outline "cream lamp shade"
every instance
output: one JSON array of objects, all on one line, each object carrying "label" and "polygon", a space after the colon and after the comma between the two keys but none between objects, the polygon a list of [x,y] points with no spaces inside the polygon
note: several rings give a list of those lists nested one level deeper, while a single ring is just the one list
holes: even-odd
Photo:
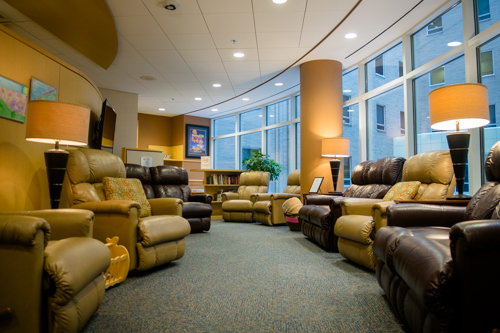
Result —
[{"label": "cream lamp shade", "polygon": [[322,151],[321,155],[324,157],[349,157],[350,147],[350,143],[348,138],[336,137],[338,138],[324,138],[322,141]]},{"label": "cream lamp shade", "polygon": [[437,130],[454,130],[475,128],[484,126],[490,123],[487,87],[481,84],[467,83],[465,84],[458,84],[447,86],[431,91],[429,94],[430,120],[431,128]]},{"label": "cream lamp shade", "polygon": [[90,116],[90,110],[88,107],[72,104],[53,101],[31,101],[28,105],[27,119],[26,124],[26,140],[35,142],[50,143],[58,142],[63,145],[86,145],[88,141],[88,136]]}]

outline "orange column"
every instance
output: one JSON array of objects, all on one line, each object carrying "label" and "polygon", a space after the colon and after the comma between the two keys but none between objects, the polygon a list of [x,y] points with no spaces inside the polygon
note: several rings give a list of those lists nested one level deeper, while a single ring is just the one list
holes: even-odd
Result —
[{"label": "orange column", "polygon": [[[329,162],[331,158],[321,157],[321,142],[323,138],[336,137],[343,137],[343,132],[342,63],[332,60],[316,60],[304,63],[300,67],[300,74],[301,94],[300,98],[301,116],[301,183],[302,193],[307,193],[315,177],[325,177],[321,186],[322,194],[333,190],[333,182]],[[343,192],[343,168],[340,169],[337,189]]]}]

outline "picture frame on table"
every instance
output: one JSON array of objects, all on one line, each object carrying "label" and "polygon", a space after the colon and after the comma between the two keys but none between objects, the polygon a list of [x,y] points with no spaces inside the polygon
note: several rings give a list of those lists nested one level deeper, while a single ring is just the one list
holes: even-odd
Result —
[{"label": "picture frame on table", "polygon": [[325,177],[315,177],[312,183],[310,188],[309,193],[318,193],[320,189],[320,187],[324,178]]},{"label": "picture frame on table", "polygon": [[186,130],[185,153],[185,158],[200,158],[203,156],[209,156],[210,135],[208,126],[204,126],[196,125],[186,124]]}]

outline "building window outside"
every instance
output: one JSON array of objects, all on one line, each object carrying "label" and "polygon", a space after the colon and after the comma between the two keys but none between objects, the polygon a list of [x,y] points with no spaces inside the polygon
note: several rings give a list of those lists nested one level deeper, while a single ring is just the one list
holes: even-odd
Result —
[{"label": "building window outside", "polygon": [[480,68],[481,76],[485,76],[494,75],[494,70],[493,51],[491,50],[487,50],[489,51],[484,51],[480,52]]},{"label": "building window outside", "polygon": [[384,131],[385,129],[385,106],[379,105],[376,106],[377,110],[377,130]]},{"label": "building window outside", "polygon": [[477,5],[478,21],[482,21],[487,20],[491,18],[489,0],[477,0]]},{"label": "building window outside", "polygon": [[349,126],[351,123],[350,115],[351,113],[349,107],[343,107],[343,121],[344,125],[348,124]]},{"label": "building window outside", "polygon": [[428,25],[427,26],[427,35],[431,35],[442,32],[443,30],[442,21],[442,17],[438,17],[432,22]]},{"label": "building window outside", "polygon": [[351,185],[351,157],[345,157],[343,158],[344,174],[344,190],[348,188],[347,187]]},{"label": "building window outside", "polygon": [[444,66],[443,66],[436,69],[429,73],[429,84],[430,86],[441,85],[445,84],[445,70]]},{"label": "building window outside", "polygon": [[365,64],[366,82],[366,91],[370,91],[400,77],[400,63],[403,59],[402,43],[399,43],[375,58]]},{"label": "building window outside", "polygon": [[495,105],[489,105],[489,111],[490,123],[484,127],[496,127],[496,109]]},{"label": "building window outside", "polygon": [[405,135],[405,115],[404,111],[401,111],[400,114],[401,134]]},{"label": "building window outside", "polygon": [[[360,163],[360,135],[359,126],[360,128],[359,119],[359,106],[357,103],[346,107],[350,110],[349,113],[350,124],[344,123],[343,126],[343,137],[349,139],[350,143],[350,161],[351,165],[356,165]],[[346,158],[343,159],[346,161]]]},{"label": "building window outside", "polygon": [[403,62],[401,61],[397,62],[399,63],[399,77],[402,77],[404,74]]},{"label": "building window outside", "polygon": [[283,192],[287,185],[287,179],[290,172],[290,126],[288,125],[283,126],[266,130],[266,153],[275,161],[283,167],[283,169],[278,179],[269,183],[269,193],[279,193]]},{"label": "building window outside", "polygon": [[358,81],[358,70],[357,68],[355,69],[343,74],[342,79],[343,94],[350,97],[349,98],[349,99],[358,97],[359,86]]},{"label": "building window outside", "polygon": [[478,0],[474,1],[476,21],[477,23],[476,27],[477,31],[476,32],[477,34],[485,30],[496,23],[500,18],[500,5],[498,1]]},{"label": "building window outside", "polygon": [[384,76],[384,68],[383,59],[383,55],[381,55],[376,58],[375,59],[375,73],[381,76]]}]

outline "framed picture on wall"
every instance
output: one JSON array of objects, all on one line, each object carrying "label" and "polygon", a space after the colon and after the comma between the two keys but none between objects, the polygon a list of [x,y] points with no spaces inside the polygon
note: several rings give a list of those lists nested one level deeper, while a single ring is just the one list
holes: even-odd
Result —
[{"label": "framed picture on wall", "polygon": [[185,145],[186,153],[185,152],[186,158],[200,158],[203,156],[209,156],[209,145],[210,135],[208,126],[203,126],[186,124],[186,141]]},{"label": "framed picture on wall", "polygon": [[31,83],[31,87],[30,100],[45,100],[56,101],[57,99],[57,89],[54,87],[39,80],[34,77],[32,77]]},{"label": "framed picture on wall", "polygon": [[0,117],[1,117],[24,123],[26,118],[26,113],[28,98],[28,87],[18,83],[0,75]]}]

